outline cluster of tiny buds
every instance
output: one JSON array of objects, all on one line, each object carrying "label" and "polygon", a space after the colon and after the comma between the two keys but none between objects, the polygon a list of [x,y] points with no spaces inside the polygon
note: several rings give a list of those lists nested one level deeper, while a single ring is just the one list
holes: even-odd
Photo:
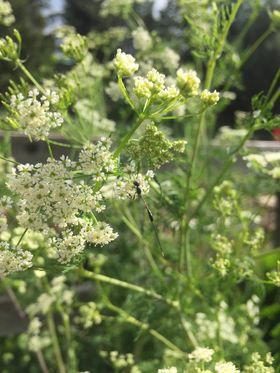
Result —
[{"label": "cluster of tiny buds", "polygon": [[60,47],[65,56],[70,58],[78,62],[83,60],[83,58],[87,55],[88,51],[88,45],[87,39],[86,37],[74,32],[70,32],[70,33],[66,35],[63,39]]},{"label": "cluster of tiny buds", "polygon": [[211,91],[205,89],[201,92],[200,97],[203,103],[206,107],[212,106],[217,104],[219,100],[219,94],[215,89],[213,92],[209,92]]},{"label": "cluster of tiny buds", "polygon": [[183,70],[181,67],[177,72],[177,84],[180,90],[181,94],[185,97],[189,97],[198,95],[199,90],[200,80],[198,76],[197,75],[196,71],[192,70]]},{"label": "cluster of tiny buds", "polygon": [[15,62],[19,57],[19,51],[20,53],[18,42],[19,44],[18,38],[20,37],[18,31],[14,29],[14,35],[16,36],[17,42],[16,42],[9,36],[0,39],[0,60],[3,60],[11,62]]}]

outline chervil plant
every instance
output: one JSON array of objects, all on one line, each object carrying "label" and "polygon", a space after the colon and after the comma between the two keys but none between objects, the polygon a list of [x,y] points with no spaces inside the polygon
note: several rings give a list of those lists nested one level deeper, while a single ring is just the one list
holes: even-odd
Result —
[{"label": "chervil plant", "polygon": [[[99,35],[93,32],[86,37],[76,33],[72,27],[66,26],[57,31],[64,59],[70,67],[50,80],[36,80],[26,67],[21,52],[22,38],[17,30],[0,40],[0,58],[22,72],[21,81],[13,82],[1,98],[1,128],[4,134],[0,164],[0,263],[1,289],[7,293],[19,315],[29,324],[22,334],[4,339],[1,346],[1,372],[54,372],[207,373],[274,373],[279,365],[279,350],[269,352],[260,323],[260,311],[266,289],[280,286],[279,250],[273,250],[273,244],[261,221],[261,211],[255,206],[258,195],[272,194],[279,190],[280,158],[278,152],[257,154],[247,145],[257,131],[279,127],[279,116],[273,114],[273,108],[280,96],[279,69],[268,91],[252,98],[252,111],[240,114],[233,128],[223,127],[216,131],[217,118],[235,97],[231,89],[241,84],[240,69],[265,39],[279,28],[279,12],[270,10],[270,28],[249,48],[243,50],[243,39],[260,12],[259,1],[178,1],[177,8],[186,32],[180,40],[193,50],[189,63],[182,65],[177,51],[155,32],[149,32],[135,10],[134,1],[108,1],[102,3],[100,17],[120,17],[127,21],[127,27],[114,27]],[[22,133],[32,142],[43,141],[50,156],[43,163],[25,164],[14,158],[10,148],[10,134]],[[252,14],[236,39],[228,41],[229,32],[244,4],[252,6]],[[7,26],[15,21],[8,1],[0,1],[0,22]],[[274,269],[267,271],[264,260],[272,255],[276,257]],[[132,38],[133,54],[128,53],[125,42]],[[59,146],[66,154],[56,159],[54,150]],[[247,173],[236,165],[242,159]],[[101,51],[102,61],[98,60],[97,51]]]}]

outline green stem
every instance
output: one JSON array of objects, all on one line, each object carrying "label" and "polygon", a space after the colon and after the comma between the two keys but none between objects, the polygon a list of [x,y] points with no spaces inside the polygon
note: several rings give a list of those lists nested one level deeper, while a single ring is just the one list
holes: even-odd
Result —
[{"label": "green stem", "polygon": [[45,373],[49,373],[48,366],[47,368],[46,362],[43,355],[41,350],[39,350],[35,352],[37,359],[42,372]]},{"label": "green stem", "polygon": [[[26,316],[26,315],[20,304],[18,299],[12,288],[4,284],[4,286],[10,299],[14,306],[20,318],[24,320]],[[49,371],[47,367],[46,362],[43,355],[41,350],[39,350],[35,352],[38,363],[42,372],[45,373],[49,373]]]},{"label": "green stem", "polygon": [[149,246],[149,242],[145,240],[145,239],[134,223],[127,216],[123,215],[122,218],[123,221],[131,231],[142,243],[142,245],[146,258],[155,274],[161,278],[163,277],[154,259],[148,246]]},{"label": "green stem", "polygon": [[75,373],[78,371],[77,366],[77,360],[74,346],[73,345],[71,329],[69,317],[67,310],[63,310],[61,306],[62,305],[58,305],[58,309],[61,315],[63,322],[64,328],[67,344],[67,351],[69,367],[69,373]]},{"label": "green stem", "polygon": [[274,89],[276,84],[280,77],[280,66],[277,71],[271,84],[267,94],[267,98],[269,98],[271,95]]},{"label": "green stem", "polygon": [[150,326],[146,323],[144,323],[135,318],[120,308],[112,304],[111,302],[107,301],[107,304],[108,308],[117,313],[122,317],[124,321],[132,324],[136,326],[142,330],[149,332],[151,335],[162,343],[167,347],[173,351],[181,355],[181,356],[185,356],[185,353],[180,349],[172,342],[157,331],[154,329],[150,328]]},{"label": "green stem", "polygon": [[2,156],[0,156],[0,159],[4,160],[4,161],[12,163],[18,165],[19,163],[19,162],[11,160],[12,159],[8,159]]},{"label": "green stem", "polygon": [[[243,65],[251,56],[257,49],[262,43],[270,34],[265,34],[267,33],[269,29],[259,38],[256,41],[251,47],[243,56],[244,56],[241,60],[238,66],[239,68],[240,69]],[[234,80],[234,77],[229,77],[229,79],[227,79],[227,82],[223,88],[223,91],[228,91],[230,88]],[[263,39],[264,35],[266,37]],[[273,30],[272,31],[273,33]],[[262,40],[259,40],[260,39]]]},{"label": "green stem", "polygon": [[19,58],[18,60],[17,58],[16,62],[16,66],[20,68],[22,71],[27,77],[36,87],[44,96],[45,94],[45,92],[43,88],[32,75],[29,71],[24,65]]},{"label": "green stem", "polygon": [[21,319],[25,319],[26,316],[25,313],[20,304],[17,297],[12,288],[4,283],[4,286],[8,295],[16,310],[18,314]]},{"label": "green stem", "polygon": [[134,111],[136,112],[136,110],[135,106],[130,98],[128,94],[125,86],[123,82],[122,77],[118,76],[118,83],[121,89],[123,95],[126,101],[130,106],[133,110]]},{"label": "green stem", "polygon": [[54,159],[54,157],[50,143],[48,139],[45,140],[45,141],[47,145],[49,153],[50,156],[53,161]]},{"label": "green stem", "polygon": [[180,249],[179,266],[179,270],[182,272],[185,266],[185,263],[187,263],[187,271],[190,278],[192,277],[191,258],[190,248],[187,235],[186,237],[187,227],[187,214],[189,209],[190,201],[190,192],[192,176],[196,161],[200,142],[200,140],[204,123],[205,114],[203,112],[200,117],[198,128],[196,132],[195,140],[192,154],[189,169],[187,173],[186,190],[184,196],[184,213],[182,218],[180,238]]},{"label": "green stem", "polygon": [[189,192],[191,181],[193,170],[194,169],[197,157],[202,131],[204,124],[205,117],[205,113],[202,113],[200,119],[198,127],[196,134],[194,146],[190,164],[190,166],[187,179],[187,185],[186,190],[187,188],[187,193],[189,196]]},{"label": "green stem", "polygon": [[178,309],[178,305],[177,302],[170,300],[165,298],[159,294],[150,290],[148,290],[140,286],[125,282],[105,275],[99,274],[83,269],[78,269],[78,273],[82,276],[89,279],[106,283],[134,291],[144,294],[157,300],[163,301],[163,302],[176,309]]},{"label": "green stem", "polygon": [[244,26],[243,26],[241,31],[237,37],[234,42],[234,44],[236,47],[240,46],[244,38],[245,37],[257,18],[260,12],[261,7],[260,6],[260,1],[258,0],[257,3],[258,4],[254,4],[254,8],[252,13],[250,15]]},{"label": "green stem", "polygon": [[200,112],[192,114],[190,114],[179,116],[169,116],[161,117],[160,120],[170,120],[174,119],[179,120],[183,119],[192,118],[196,116],[201,114],[202,113],[200,110]]},{"label": "green stem", "polygon": [[271,106],[272,107],[273,107],[275,103],[278,99],[280,96],[280,86],[278,89],[274,94],[269,102]]},{"label": "green stem", "polygon": [[190,324],[186,321],[181,311],[179,311],[179,315],[181,323],[186,334],[189,340],[194,348],[199,346],[199,344],[193,333],[190,328]]},{"label": "green stem", "polygon": [[239,152],[244,145],[247,140],[249,139],[252,134],[254,130],[253,127],[252,127],[243,138],[238,146],[232,151],[222,169],[220,173],[216,178],[201,200],[197,206],[195,210],[191,215],[188,221],[189,222],[200,210],[204,204],[208,199],[211,195],[216,185],[218,185],[222,180],[224,176],[228,170],[234,162],[236,154]]},{"label": "green stem", "polygon": [[134,133],[139,127],[143,122],[145,119],[145,115],[141,114],[140,114],[138,119],[134,125],[128,133],[124,136],[119,145],[113,154],[114,159],[118,158],[121,153]]},{"label": "green stem", "polygon": [[49,311],[47,315],[47,321],[48,327],[52,342],[54,350],[55,357],[57,362],[58,370],[59,373],[65,373],[67,372],[64,364],[58,339],[56,331],[55,325],[51,311]]},{"label": "green stem", "polygon": [[[192,175],[195,165],[200,143],[204,125],[205,117],[204,111],[201,115],[198,127],[196,134],[194,146],[190,164],[189,172],[187,174],[187,178],[185,198],[184,204],[185,210],[182,220],[181,229],[181,233],[180,254],[179,265],[181,270],[183,269],[186,258],[188,258],[187,263],[188,267],[188,273],[191,277],[191,258],[190,247],[188,243],[188,238],[186,236],[188,229],[188,224],[187,213],[189,205],[190,195],[190,191]],[[216,48],[211,57],[207,66],[206,76],[205,83],[205,89],[210,89],[217,61],[221,54],[223,50],[226,39],[231,26],[241,5],[244,0],[238,0],[236,4],[233,5],[231,14],[224,28]]]},{"label": "green stem", "polygon": [[243,1],[244,0],[238,0],[232,7],[232,11],[228,20],[225,27],[224,28],[220,38],[216,49],[212,55],[209,61],[207,68],[205,84],[205,89],[210,89],[212,81],[213,75],[216,65],[216,63],[222,52],[228,33],[232,24],[241,5]]},{"label": "green stem", "polygon": [[255,259],[260,259],[267,256],[278,254],[280,254],[280,248],[275,248],[277,249],[273,249],[271,250],[265,251],[254,256]]},{"label": "green stem", "polygon": [[69,144],[56,141],[48,139],[48,141],[50,144],[57,145],[62,147],[75,148],[80,149],[83,147],[81,146],[76,145],[72,144]]},{"label": "green stem", "polygon": [[273,28],[271,27],[269,27],[248,49],[244,54],[241,59],[240,66],[242,66],[251,56],[257,49],[267,38],[270,34],[274,32]]}]

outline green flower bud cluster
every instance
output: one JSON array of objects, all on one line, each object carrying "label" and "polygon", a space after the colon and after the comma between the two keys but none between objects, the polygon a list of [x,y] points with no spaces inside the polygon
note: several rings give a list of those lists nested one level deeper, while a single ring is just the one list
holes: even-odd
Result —
[{"label": "green flower bud cluster", "polygon": [[120,17],[126,19],[129,17],[131,10],[132,12],[132,7],[134,3],[134,2],[138,2],[138,0],[105,0],[101,2],[101,9],[100,13],[101,17],[109,17],[107,16]]},{"label": "green flower bud cluster", "polygon": [[81,35],[77,33],[70,33],[70,34],[66,36],[63,40],[61,45],[61,49],[63,53],[66,57],[70,58],[78,62],[82,61],[87,54],[88,52],[88,44],[87,37]]},{"label": "green flower bud cluster", "polygon": [[280,260],[278,261],[277,262],[277,269],[276,271],[272,271],[267,273],[267,277],[275,286],[280,287]]},{"label": "green flower bud cluster", "polygon": [[273,360],[274,360],[271,354],[272,353],[267,353],[264,360],[261,358],[260,354],[256,352],[252,354],[250,364],[245,366],[244,371],[244,373],[274,373],[275,371],[273,367],[272,368]]},{"label": "green flower bud cluster", "polygon": [[238,279],[242,279],[246,277],[250,277],[253,273],[253,260],[248,256],[242,256],[242,260],[240,260],[240,257],[236,255],[234,248],[234,241],[230,241],[228,237],[218,234],[213,234],[211,240],[211,245],[216,253],[215,257],[210,259],[210,265],[223,277],[227,276],[229,273],[233,276]]},{"label": "green flower bud cluster", "polygon": [[222,216],[231,216],[234,211],[236,206],[237,198],[237,193],[233,186],[233,183],[227,180],[225,180],[219,185],[214,188],[214,194],[213,205],[216,210],[219,211]]},{"label": "green flower bud cluster", "polygon": [[219,93],[215,90],[212,92],[210,92],[210,91],[206,89],[201,92],[200,97],[204,106],[207,107],[213,106],[217,104],[219,100]]},{"label": "green flower bud cluster", "polygon": [[173,141],[167,139],[163,132],[159,130],[155,125],[151,124],[146,127],[144,134],[137,140],[131,140],[128,145],[128,152],[133,159],[140,162],[144,160],[150,167],[155,168],[159,168],[164,164],[173,160],[178,153],[183,153],[185,149],[186,141],[181,140]]},{"label": "green flower bud cluster", "polygon": [[280,11],[276,10],[274,10],[270,15],[272,26],[275,28],[279,28],[280,26]]},{"label": "green flower bud cluster", "polygon": [[143,97],[148,98],[152,96],[152,95],[156,95],[161,91],[164,89],[165,82],[165,78],[164,74],[159,73],[156,69],[153,69],[147,73],[147,77],[146,78],[139,76],[135,77],[134,80],[134,93],[139,97]]},{"label": "green flower bud cluster", "polygon": [[175,99],[180,97],[180,92],[174,84],[169,86],[166,85],[165,75],[160,73],[154,68],[147,73],[146,77],[138,76],[134,78],[134,91],[135,95],[139,98],[145,98],[151,100],[160,102],[165,101],[167,102]]},{"label": "green flower bud cluster", "polygon": [[111,351],[109,352],[105,351],[101,351],[100,353],[101,357],[108,359],[113,366],[117,371],[124,371],[125,368],[130,368],[130,372],[136,373],[140,373],[141,372],[137,365],[135,365],[135,362],[133,354],[129,353],[125,354],[121,354],[117,351]]},{"label": "green flower bud cluster", "polygon": [[78,323],[82,324],[85,329],[87,329],[93,326],[94,325],[98,325],[102,322],[102,317],[95,302],[89,302],[87,303],[82,305],[79,309],[80,316],[79,316],[74,320]]},{"label": "green flower bud cluster", "polygon": [[192,70],[190,70],[186,71],[181,68],[177,71],[177,84],[180,90],[180,93],[185,97],[189,97],[198,95],[200,83],[200,80],[197,75],[196,71]]},{"label": "green flower bud cluster", "polygon": [[212,245],[211,243],[212,248],[216,251],[216,256],[210,260],[210,263],[214,269],[218,271],[223,278],[228,272],[231,266],[231,255],[233,250],[232,247],[232,242],[229,241],[228,238],[219,234],[218,234],[211,236]]},{"label": "green flower bud cluster", "polygon": [[18,31],[14,29],[14,34],[16,41],[13,40],[10,36],[6,36],[5,38],[0,39],[0,60],[4,60],[10,62],[14,62],[19,59],[21,47],[21,37]]},{"label": "green flower bud cluster", "polygon": [[254,233],[248,232],[247,235],[247,240],[245,236],[244,240],[244,244],[248,247],[248,252],[253,256],[257,255],[262,248],[262,247],[264,243],[265,237],[263,228],[257,228]]}]

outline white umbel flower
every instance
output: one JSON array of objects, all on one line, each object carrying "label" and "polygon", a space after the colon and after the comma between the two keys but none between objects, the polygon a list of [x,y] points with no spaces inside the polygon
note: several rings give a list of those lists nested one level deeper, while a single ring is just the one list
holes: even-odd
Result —
[{"label": "white umbel flower", "polygon": [[175,367],[170,367],[172,368],[166,368],[160,369],[159,368],[158,373],[177,373],[177,368]]},{"label": "white umbel flower", "polygon": [[97,222],[95,225],[89,224],[84,227],[81,231],[81,234],[85,239],[88,243],[91,243],[95,245],[100,245],[102,246],[107,244],[114,240],[118,237],[118,233],[114,232],[112,228],[109,224],[102,222]]},{"label": "white umbel flower", "polygon": [[52,247],[53,245],[56,251],[57,251],[58,257],[58,261],[62,263],[66,263],[70,262],[73,258],[83,252],[85,247],[85,241],[83,237],[79,234],[78,235],[74,235],[71,231],[68,230],[63,233],[63,237],[61,238],[55,238],[51,241]]},{"label": "white umbel flower", "polygon": [[208,348],[198,347],[193,351],[193,352],[189,354],[189,358],[190,360],[194,360],[196,362],[210,362],[214,353],[214,350]]},{"label": "white umbel flower", "polygon": [[172,49],[168,47],[166,47],[161,54],[161,57],[163,65],[168,69],[171,70],[177,69],[179,64],[180,58],[180,56]]},{"label": "white umbel flower", "polygon": [[115,163],[113,159],[112,153],[110,151],[111,143],[110,139],[107,139],[103,137],[95,144],[86,144],[81,151],[79,155],[79,163],[80,167],[83,172],[88,173],[94,175],[95,179],[99,181],[100,180],[104,179],[106,173],[112,172],[114,169]]},{"label": "white umbel flower", "polygon": [[100,193],[93,193],[92,188],[83,182],[76,183],[74,177],[74,172],[76,168],[76,163],[64,156],[59,160],[48,159],[46,164],[39,163],[35,165],[18,165],[10,176],[8,182],[8,187],[15,193],[19,194],[20,198],[18,204],[19,212],[17,219],[22,227],[42,231],[48,231],[53,228],[66,228],[69,224],[76,225],[78,222],[78,216],[81,211],[85,213],[95,210],[102,211],[103,207],[100,202],[101,198]]},{"label": "white umbel flower", "polygon": [[138,27],[137,29],[132,32],[133,41],[133,45],[136,50],[143,51],[149,50],[152,46],[152,39],[148,31],[146,30],[142,27]]},{"label": "white umbel flower", "polygon": [[240,369],[239,371],[232,362],[220,362],[215,364],[215,371],[218,373],[240,373]]},{"label": "white umbel flower", "polygon": [[138,70],[139,66],[135,61],[135,59],[132,55],[124,53],[121,49],[118,49],[117,52],[116,56],[113,62],[113,63],[118,75],[122,77],[129,77],[131,76]]},{"label": "white umbel flower", "polygon": [[4,242],[0,242],[0,277],[3,277],[9,274],[20,271],[24,271],[32,266],[32,260],[33,256],[30,252],[26,250],[22,250],[21,248],[14,247],[10,247],[9,243]]},{"label": "white umbel flower", "polygon": [[58,111],[53,111],[52,106],[58,102],[59,98],[56,92],[48,91],[45,96],[40,96],[38,89],[34,89],[29,92],[28,97],[24,97],[21,93],[11,96],[10,106],[14,117],[12,119],[18,127],[22,128],[25,134],[37,140],[43,140],[47,138],[51,129],[62,126],[63,120],[62,116]]},{"label": "white umbel flower", "polygon": [[116,179],[114,187],[114,196],[119,199],[133,199],[137,198],[136,185],[141,191],[141,195],[144,195],[148,193],[150,189],[150,183],[154,176],[154,172],[149,169],[145,175],[141,174],[132,174]]}]

